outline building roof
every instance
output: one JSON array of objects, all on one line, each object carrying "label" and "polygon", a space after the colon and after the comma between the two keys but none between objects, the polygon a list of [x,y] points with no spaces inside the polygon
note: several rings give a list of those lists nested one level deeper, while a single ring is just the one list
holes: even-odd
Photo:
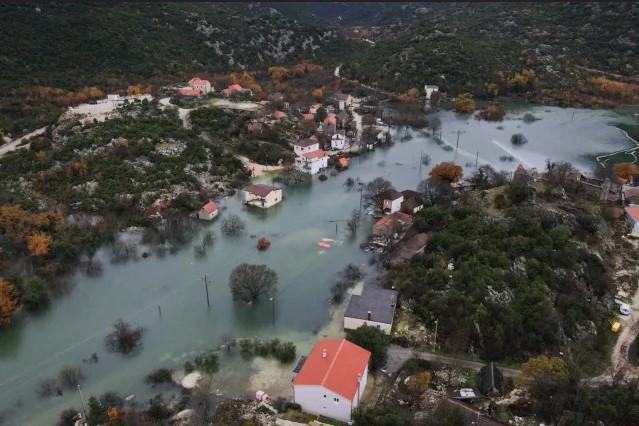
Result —
[{"label": "building roof", "polygon": [[373,226],[373,232],[380,232],[383,227],[385,231],[389,232],[393,232],[397,230],[403,224],[412,224],[412,217],[405,213],[398,211],[384,217],[377,221]]},{"label": "building roof", "polygon": [[425,233],[420,233],[413,236],[409,239],[401,243],[393,255],[391,263],[398,264],[403,262],[408,261],[414,256],[425,248],[428,242],[429,236]]},{"label": "building roof", "polygon": [[364,374],[371,356],[370,352],[344,339],[319,339],[309,353],[300,371],[293,380],[293,385],[311,385],[322,386],[352,401],[358,389],[358,375]]},{"label": "building roof", "polygon": [[350,118],[349,114],[345,111],[340,111],[336,116],[339,121],[343,123],[345,123]]},{"label": "building roof", "polygon": [[636,187],[632,187],[624,186],[623,191],[624,197],[625,199],[634,198],[639,198],[639,188]]},{"label": "building roof", "polygon": [[325,117],[324,122],[324,124],[336,124],[336,118],[335,114],[329,114]]},{"label": "building roof", "polygon": [[303,119],[307,121],[313,121],[315,118],[315,114],[309,113],[305,113],[301,115],[303,115]]},{"label": "building roof", "polygon": [[625,210],[626,214],[631,217],[634,221],[639,221],[639,206],[632,205],[625,208]]},{"label": "building roof", "polygon": [[255,184],[246,188],[245,191],[256,195],[261,197],[265,197],[273,191],[280,189],[278,188],[270,185],[262,184]]},{"label": "building roof", "polygon": [[310,159],[319,158],[325,157],[327,155],[325,152],[325,151],[319,149],[314,151],[308,152],[303,154],[306,158]]},{"label": "building roof", "polygon": [[365,287],[361,295],[352,295],[349,303],[344,315],[346,317],[368,320],[368,312],[372,313],[369,320],[386,324],[392,324],[397,302],[397,291],[372,287]]},{"label": "building roof", "polygon": [[301,139],[294,142],[293,143],[294,145],[302,147],[308,147],[313,145],[318,144],[318,141],[310,138],[305,138],[307,139]]},{"label": "building roof", "polygon": [[338,93],[334,95],[335,100],[340,101],[347,101],[350,97],[351,99],[351,95],[342,93]]},{"label": "building roof", "polygon": [[215,202],[211,201],[210,201],[202,207],[202,211],[203,209],[205,212],[210,214],[218,210],[218,208]]},{"label": "building roof", "polygon": [[331,139],[345,139],[345,135],[339,132],[334,134],[331,137]]},{"label": "building roof", "polygon": [[401,193],[404,197],[405,200],[413,198],[421,199],[423,195],[418,192],[413,190],[403,190],[405,191],[401,191]]},{"label": "building roof", "polygon": [[286,113],[285,113],[281,111],[276,111],[273,113],[273,117],[277,119],[280,119],[286,117]]},{"label": "building roof", "polygon": [[389,189],[378,194],[381,199],[388,200],[395,200],[402,197],[402,193],[399,192],[393,189]]},{"label": "building roof", "polygon": [[201,79],[198,77],[194,77],[189,81],[189,85],[210,85],[210,82],[207,80]]}]

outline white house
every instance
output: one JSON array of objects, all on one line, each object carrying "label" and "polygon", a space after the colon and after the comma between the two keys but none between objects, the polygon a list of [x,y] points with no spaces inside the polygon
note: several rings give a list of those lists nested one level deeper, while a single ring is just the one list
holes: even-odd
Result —
[{"label": "white house", "polygon": [[219,210],[215,202],[210,201],[202,207],[198,213],[198,218],[204,220],[211,220],[218,216]]},{"label": "white house", "polygon": [[300,156],[296,157],[296,167],[298,170],[306,172],[312,174],[316,174],[328,167],[328,155],[322,150],[318,150],[307,152]]},{"label": "white house", "polygon": [[107,101],[111,102],[116,105],[123,104],[125,99],[119,95],[117,94],[107,94]]},{"label": "white house", "polygon": [[322,415],[349,423],[353,412],[357,407],[366,387],[368,371],[368,364],[371,356],[370,352],[344,339],[320,339],[315,344],[301,366],[296,367],[297,374],[293,380],[293,387],[294,401],[301,406],[304,411],[314,414]]},{"label": "white house", "polygon": [[345,149],[345,135],[340,133],[335,133],[331,138],[331,150],[336,150],[340,151]]},{"label": "white house", "polygon": [[309,108],[309,113],[312,114],[316,114],[320,107],[321,109],[322,105],[318,103],[315,104],[312,104]]},{"label": "white house", "polygon": [[391,333],[392,326],[397,302],[397,291],[371,287],[365,287],[361,295],[352,295],[344,315],[344,329],[356,329],[364,325],[373,326],[378,328],[382,331],[387,334]]},{"label": "white house", "polygon": [[281,202],[283,198],[282,197],[282,189],[269,185],[263,184],[255,184],[248,187],[243,191],[244,201],[246,204],[262,208],[269,208]]},{"label": "white house", "polygon": [[439,90],[438,86],[434,85],[425,85],[424,88],[426,95],[426,99],[429,100],[430,100],[431,96],[433,93],[434,92],[439,91]]},{"label": "white house", "polygon": [[213,89],[209,81],[207,80],[201,79],[198,77],[193,77],[188,83],[189,87],[190,87],[195,90],[199,91],[203,94],[210,93]]},{"label": "white house", "polygon": [[334,97],[337,108],[341,111],[344,110],[352,105],[353,97],[349,94],[339,93],[334,96]]},{"label": "white house", "polygon": [[632,234],[639,234],[639,205],[632,204],[624,209],[625,216],[627,221],[632,228]]},{"label": "white house", "polygon": [[388,189],[377,196],[383,200],[383,212],[391,214],[397,212],[401,210],[402,203],[404,199],[403,195],[399,192],[393,189]]},{"label": "white house", "polygon": [[307,153],[319,150],[319,141],[315,138],[309,138],[305,139],[299,140],[293,143],[294,151],[297,156],[302,156]]}]

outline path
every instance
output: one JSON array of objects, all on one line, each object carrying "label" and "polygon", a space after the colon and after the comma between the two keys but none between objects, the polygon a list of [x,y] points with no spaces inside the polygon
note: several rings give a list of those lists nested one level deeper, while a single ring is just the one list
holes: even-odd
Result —
[{"label": "path", "polygon": [[31,143],[27,143],[21,146],[22,141],[28,140],[41,135],[45,133],[47,126],[45,126],[29,133],[12,141],[2,145],[0,145],[0,157],[4,156],[6,153],[14,151],[20,149],[29,148],[30,144]]},{"label": "path", "polygon": [[[418,358],[433,362],[471,369],[478,371],[487,364],[481,362],[462,359],[447,356],[429,352],[421,351],[409,348],[405,348],[395,345],[391,345],[388,350],[387,370],[391,373],[395,373],[407,359]],[[513,377],[522,373],[517,369],[498,367],[505,377]]]},{"label": "path", "polygon": [[283,170],[286,167],[282,166],[274,166],[264,165],[250,161],[247,157],[243,156],[237,156],[242,162],[245,167],[252,172],[252,177],[258,177],[268,172],[274,172]]},{"label": "path", "polygon": [[192,127],[189,119],[189,115],[192,110],[179,107],[176,105],[170,103],[170,97],[166,97],[162,98],[158,101],[161,105],[165,106],[170,106],[176,108],[178,112],[179,117],[182,121],[184,127],[188,129]]},{"label": "path", "polygon": [[639,334],[639,291],[637,291],[632,299],[631,314],[627,317],[620,319],[622,327],[611,353],[609,367],[601,375],[587,379],[587,382],[593,385],[607,384],[611,383],[614,376],[621,373],[626,380],[634,378],[639,378],[639,367],[636,367],[629,362],[629,350],[630,346]]}]

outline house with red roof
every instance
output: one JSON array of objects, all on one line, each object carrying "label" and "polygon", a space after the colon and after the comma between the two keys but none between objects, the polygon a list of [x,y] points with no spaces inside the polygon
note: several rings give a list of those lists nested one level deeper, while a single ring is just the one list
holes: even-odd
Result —
[{"label": "house with red roof", "polygon": [[202,94],[210,93],[213,89],[209,81],[207,80],[201,79],[198,77],[194,77],[188,82],[188,86],[194,90],[198,91]]},{"label": "house with red roof", "polygon": [[296,369],[297,373],[293,381],[294,401],[301,406],[304,411],[314,414],[321,415],[347,422],[351,420],[352,413],[357,407],[366,387],[368,372],[368,366],[372,353],[344,339],[319,339],[312,348],[308,355]]},{"label": "house with red roof", "polygon": [[210,201],[200,209],[198,213],[198,218],[204,220],[211,220],[218,216],[219,211],[218,207],[215,202]]},{"label": "house with red roof", "polygon": [[190,87],[183,87],[177,89],[178,94],[182,96],[192,97],[196,96],[200,96],[201,92]]},{"label": "house with red roof", "polygon": [[318,103],[314,103],[316,104],[312,104],[309,108],[309,110],[308,112],[312,114],[316,114],[320,107],[321,109],[322,105]]},{"label": "house with red roof", "polygon": [[304,152],[303,154],[296,157],[296,167],[298,170],[306,172],[312,174],[316,174],[320,172],[328,167],[328,154],[324,151],[320,149],[318,149],[308,152]]},{"label": "house with red roof", "polygon": [[385,216],[379,220],[373,225],[372,232],[374,236],[387,238],[389,239],[396,238],[405,232],[405,230],[409,228],[413,221],[412,217],[409,215],[400,211],[397,211],[389,215]]},{"label": "house with red roof", "polygon": [[232,84],[226,88],[222,90],[223,95],[226,97],[231,97],[234,95],[241,93],[245,93],[252,94],[252,92],[250,89],[244,88],[239,84],[235,83],[237,84]]}]

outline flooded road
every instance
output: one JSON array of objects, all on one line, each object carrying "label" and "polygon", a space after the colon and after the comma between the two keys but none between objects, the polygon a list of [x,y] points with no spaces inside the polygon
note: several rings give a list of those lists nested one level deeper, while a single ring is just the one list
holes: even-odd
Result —
[{"label": "flooded road", "polygon": [[[77,391],[66,391],[62,397],[39,399],[33,390],[40,379],[55,378],[61,368],[68,365],[82,365],[86,378],[82,386],[86,397],[114,390],[122,395],[134,394],[140,403],[155,392],[143,382],[145,374],[158,367],[178,368],[198,351],[214,349],[227,337],[275,337],[297,343],[298,355],[306,352],[319,334],[334,335],[341,333],[341,318],[339,312],[331,323],[328,299],[337,272],[349,263],[366,265],[369,257],[358,248],[370,230],[371,219],[367,217],[354,238],[343,223],[359,205],[360,193],[346,189],[344,183],[349,176],[366,182],[380,175],[392,181],[398,190],[415,189],[419,181],[426,177],[430,167],[442,161],[456,161],[465,166],[466,175],[472,174],[476,164],[490,163],[498,169],[513,171],[520,162],[526,166],[543,169],[546,158],[569,161],[583,170],[592,169],[594,155],[628,147],[631,143],[609,123],[629,119],[611,112],[540,107],[510,110],[506,121],[498,123],[478,121],[471,117],[450,112],[441,112],[443,145],[427,136],[428,132],[410,129],[393,129],[395,144],[352,159],[348,170],[323,182],[316,179],[310,188],[285,189],[283,203],[267,211],[245,209],[238,196],[222,199],[220,217],[201,229],[215,232],[216,240],[204,259],[195,259],[192,246],[199,243],[199,237],[186,249],[161,259],[153,256],[124,264],[110,265],[106,249],[98,254],[103,257],[104,271],[99,278],[89,278],[79,272],[74,278],[75,287],[70,294],[55,301],[46,312],[17,321],[16,326],[0,335],[0,413],[4,414],[6,425],[52,425],[62,409],[81,406]],[[291,367],[260,359],[245,362],[237,357],[223,357],[214,387],[225,395],[249,395],[259,388],[274,393],[285,392],[291,382]],[[232,302],[228,281],[231,270],[241,262],[266,264],[278,273],[279,283],[274,307],[267,299],[253,306],[244,306]],[[128,357],[106,352],[102,340],[118,317],[145,328],[141,349]],[[233,212],[248,222],[243,237],[226,237],[220,232],[221,220]],[[523,133],[529,142],[521,148],[509,143],[512,133]],[[267,251],[257,252],[256,239],[265,235],[273,243]],[[335,239],[331,249],[321,250],[316,243],[323,238]],[[527,125],[520,119],[524,112],[532,112],[539,120]],[[208,275],[211,307],[207,307],[203,275]],[[419,165],[421,153],[431,156],[431,166]],[[95,351],[100,361],[93,364],[82,364]],[[513,156],[514,162],[499,161],[502,156]],[[459,148],[455,149],[459,130]],[[259,179],[268,183],[268,176]]]}]

